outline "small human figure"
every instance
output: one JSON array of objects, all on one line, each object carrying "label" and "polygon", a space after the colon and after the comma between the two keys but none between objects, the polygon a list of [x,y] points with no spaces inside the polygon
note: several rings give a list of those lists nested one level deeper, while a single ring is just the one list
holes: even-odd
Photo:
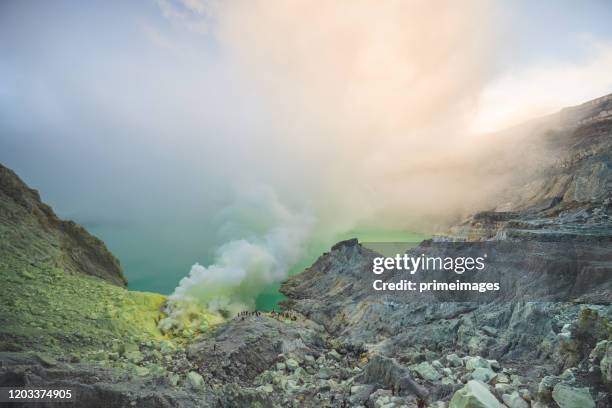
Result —
[{"label": "small human figure", "polygon": [[426,408],[427,406],[425,399],[420,398],[418,399],[417,400],[417,408]]}]

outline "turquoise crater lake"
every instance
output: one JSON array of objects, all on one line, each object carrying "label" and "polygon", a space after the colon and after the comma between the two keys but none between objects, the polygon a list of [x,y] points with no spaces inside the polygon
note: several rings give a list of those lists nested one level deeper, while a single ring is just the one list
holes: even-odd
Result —
[{"label": "turquoise crater lake", "polygon": [[[181,279],[188,274],[192,265],[197,262],[205,266],[212,262],[211,244],[197,229],[178,225],[162,229],[142,226],[92,225],[85,225],[92,233],[104,241],[115,256],[119,258],[128,281],[130,289],[135,290],[161,293],[167,295],[172,293]],[[360,242],[377,243],[399,242],[404,243],[417,243],[431,236],[425,234],[403,231],[377,231],[373,230],[361,231],[356,230],[339,236],[329,244],[315,244],[310,246],[300,261],[290,269],[289,275],[298,274],[311,264],[334,243],[348,238],[358,238]],[[279,291],[280,281],[269,286],[256,298],[256,307],[260,310],[278,309],[278,302],[285,297]]]}]

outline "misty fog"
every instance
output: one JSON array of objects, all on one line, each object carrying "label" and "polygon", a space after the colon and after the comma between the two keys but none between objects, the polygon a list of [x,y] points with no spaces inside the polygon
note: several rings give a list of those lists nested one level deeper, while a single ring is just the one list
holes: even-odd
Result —
[{"label": "misty fog", "polygon": [[[74,219],[102,238],[121,260],[132,287],[199,299],[213,307],[253,308],[256,296],[283,279],[295,264],[309,260],[320,249],[353,232],[371,230],[429,234],[476,209],[489,205],[513,174],[495,175],[481,166],[484,157],[493,163],[503,141],[490,132],[611,91],[612,47],[593,38],[581,40],[579,64],[554,59],[554,49],[540,60],[525,50],[529,41],[546,42],[564,30],[543,24],[532,39],[525,39],[522,25],[504,5],[486,1],[451,2],[179,1],[160,0],[148,2],[109,2],[87,7],[79,2],[3,2],[0,10],[0,160],[37,188],[62,217]],[[590,17],[595,31],[609,29],[605,18]],[[579,12],[569,26],[579,33],[581,24]],[[531,17],[535,22],[547,13],[535,7]],[[572,6],[562,5],[556,12],[571,14]],[[553,93],[564,86],[563,98]],[[521,155],[521,167],[530,166]]]}]

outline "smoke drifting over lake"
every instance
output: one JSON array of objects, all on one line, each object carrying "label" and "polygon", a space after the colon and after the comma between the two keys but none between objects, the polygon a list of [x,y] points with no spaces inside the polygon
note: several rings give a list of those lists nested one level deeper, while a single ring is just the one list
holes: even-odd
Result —
[{"label": "smoke drifting over lake", "polygon": [[[337,236],[356,229],[431,231],[487,203],[508,180],[505,174],[497,177],[481,165],[483,156],[494,163],[501,142],[497,137],[472,134],[475,128],[495,129],[495,123],[505,123],[504,111],[490,110],[512,97],[511,88],[523,93],[521,77],[529,84],[538,84],[539,71],[509,70],[513,35],[510,24],[501,19],[500,5],[484,1],[453,2],[421,1],[400,2],[160,1],[143,4],[111,3],[95,12],[76,3],[41,4],[10,2],[0,6],[0,39],[2,52],[0,100],[0,158],[40,189],[63,215],[101,225],[120,225],[108,236],[111,247],[129,268],[144,270],[134,280],[155,286],[154,276],[169,276],[174,284],[191,270],[173,294],[177,298],[195,298],[216,308],[253,307],[254,298],[268,284],[280,281],[311,243],[332,243]],[[603,73],[612,68],[608,45],[597,43],[569,77],[552,75],[576,100],[565,100],[553,109],[601,94]],[[583,79],[589,75],[597,82],[597,95],[586,95],[574,90],[594,92]],[[521,121],[532,112],[549,113],[545,108],[522,107]],[[163,264],[167,253],[180,254],[180,262]],[[565,65],[554,64],[546,72],[566,72]],[[506,73],[517,72],[510,88]]]},{"label": "smoke drifting over lake", "polygon": [[[275,225],[254,241],[233,241],[223,246],[211,267],[193,266],[189,277],[182,281],[174,295],[198,292],[201,299],[229,292],[242,292],[241,286],[262,275],[275,275],[273,281],[284,277],[291,264],[275,247],[287,241],[286,234],[312,240],[326,239],[362,224],[371,224],[378,228],[411,228],[410,221],[422,216],[445,215],[458,208],[458,187],[448,171],[454,155],[453,145],[461,146],[465,130],[476,107],[478,96],[492,72],[491,66],[481,64],[489,53],[488,26],[476,22],[481,18],[486,21],[487,8],[477,3],[440,9],[426,2],[383,4],[359,3],[349,8],[346,4],[246,2],[219,5],[206,16],[232,67],[238,67],[235,75],[244,81],[242,91],[248,103],[260,111],[258,123],[240,130],[248,139],[239,142],[248,146],[258,179],[247,180],[246,184],[267,183],[283,201],[299,201],[316,220],[309,234],[300,233],[301,223],[282,226],[282,234]],[[433,43],[423,38],[437,38]]]}]

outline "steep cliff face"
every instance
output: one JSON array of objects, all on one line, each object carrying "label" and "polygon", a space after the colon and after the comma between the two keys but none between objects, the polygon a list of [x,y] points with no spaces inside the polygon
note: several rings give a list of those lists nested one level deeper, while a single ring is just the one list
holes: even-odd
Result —
[{"label": "steep cliff face", "polygon": [[[347,344],[364,345],[371,354],[388,359],[383,366],[398,364],[405,367],[438,398],[449,386],[455,391],[471,378],[490,382],[489,391],[510,406],[570,406],[551,395],[554,386],[586,390],[587,406],[608,406],[612,401],[606,371],[599,366],[604,351],[612,342],[612,96],[606,96],[512,130],[514,139],[524,149],[532,143],[538,148],[524,168],[517,168],[514,183],[502,194],[493,209],[476,213],[444,234],[409,251],[414,257],[434,249],[444,256],[461,256],[469,246],[482,245],[494,256],[489,260],[485,274],[477,275],[472,279],[499,282],[507,289],[483,302],[476,293],[451,300],[443,295],[371,290],[373,280],[394,281],[405,278],[417,281],[443,280],[444,276],[406,276],[397,272],[375,277],[372,273],[372,261],[377,254],[353,240],[337,244],[301,274],[288,279],[280,289],[288,296],[285,305],[311,318]],[[485,363],[477,376],[467,364],[473,358],[494,359],[505,367],[499,379],[512,372],[522,376],[518,384],[495,384],[494,377],[479,376],[491,368]],[[463,376],[452,373],[456,355],[465,357],[455,365],[468,370]],[[501,162],[497,172],[513,172],[506,164],[521,162],[513,159]],[[518,395],[521,387],[529,391],[524,398]],[[519,401],[512,405],[515,391]],[[534,166],[533,157],[541,159]]]},{"label": "steep cliff face", "polygon": [[60,220],[49,206],[42,202],[37,191],[29,188],[14,172],[0,164],[0,259],[5,262],[16,257],[31,263],[43,262],[73,273],[80,273],[98,277],[119,286],[126,286],[127,281],[122,272],[119,261],[110,253],[103,242],[90,234],[83,228],[74,222]]},{"label": "steep cliff face", "polygon": [[[461,224],[451,229],[449,235],[455,239],[475,240],[507,237],[530,238],[558,240],[564,238],[568,240],[612,240],[611,218],[612,202],[612,94],[575,107],[565,109],[559,113],[540,120],[528,130],[518,127],[514,132],[528,131],[530,137],[523,142],[527,145],[532,139],[538,147],[541,164],[535,171],[525,174],[502,195],[494,210],[477,213]],[[519,167],[515,172],[522,172]]]}]

